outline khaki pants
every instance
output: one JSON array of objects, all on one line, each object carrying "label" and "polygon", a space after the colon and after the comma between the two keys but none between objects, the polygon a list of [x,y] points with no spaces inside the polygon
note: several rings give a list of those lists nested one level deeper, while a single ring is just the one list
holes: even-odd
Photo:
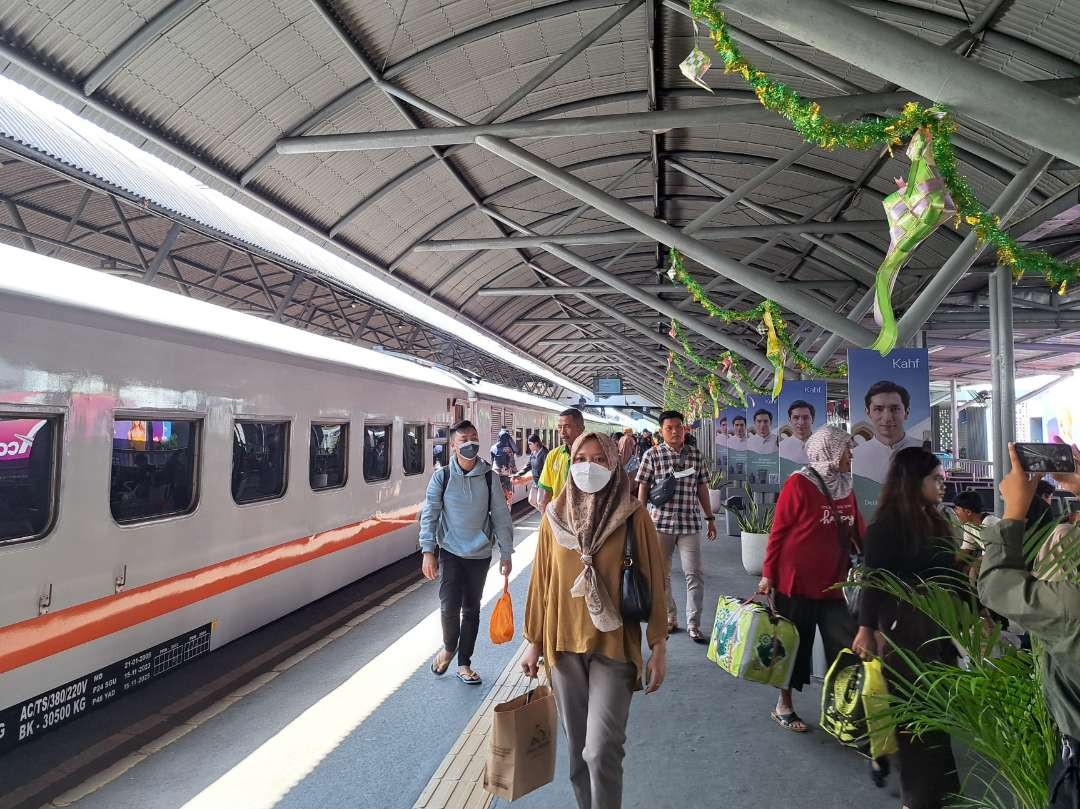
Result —
[{"label": "khaki pants", "polygon": [[681,564],[685,576],[687,587],[686,616],[686,627],[700,627],[700,619],[703,607],[704,583],[702,560],[702,537],[700,532],[684,534],[658,533],[658,534],[662,556],[665,562],[665,580],[667,584],[667,616],[669,624],[677,623],[677,611],[671,584],[671,562],[675,547],[679,549]]},{"label": "khaki pants", "polygon": [[570,761],[570,777],[578,809],[621,809],[625,733],[636,672],[632,663],[618,662],[595,654],[561,653],[552,671],[552,686],[559,714],[567,739]]}]

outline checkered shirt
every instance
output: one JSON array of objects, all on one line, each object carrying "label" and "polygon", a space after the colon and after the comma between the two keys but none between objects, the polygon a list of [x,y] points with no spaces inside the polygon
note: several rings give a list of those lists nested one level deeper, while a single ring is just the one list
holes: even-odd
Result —
[{"label": "checkered shirt", "polygon": [[647,450],[642,457],[636,478],[638,484],[644,483],[649,490],[655,483],[664,480],[671,472],[694,468],[697,473],[677,480],[674,496],[659,509],[648,503],[648,510],[659,533],[690,534],[701,531],[700,505],[697,494],[699,484],[708,482],[708,474],[704,456],[696,447],[684,446],[682,453],[677,453],[665,444],[661,444]]}]

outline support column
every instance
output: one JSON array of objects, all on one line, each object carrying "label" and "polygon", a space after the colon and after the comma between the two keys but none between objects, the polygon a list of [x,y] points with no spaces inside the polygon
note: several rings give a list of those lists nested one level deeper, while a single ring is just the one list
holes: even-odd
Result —
[{"label": "support column", "polygon": [[950,381],[950,395],[951,407],[950,414],[951,444],[950,450],[955,460],[959,458],[959,424],[958,401],[958,383],[954,376]]},{"label": "support column", "polygon": [[1009,463],[1007,445],[1015,439],[1015,367],[1013,343],[1012,278],[1009,268],[1000,266],[992,273],[989,286],[990,292],[990,326],[992,349],[992,452],[995,493]]}]

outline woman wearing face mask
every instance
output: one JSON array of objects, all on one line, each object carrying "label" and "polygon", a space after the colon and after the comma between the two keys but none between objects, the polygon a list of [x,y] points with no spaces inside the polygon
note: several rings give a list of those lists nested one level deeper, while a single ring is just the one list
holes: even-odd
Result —
[{"label": "woman wearing face mask", "polygon": [[781,689],[772,718],[784,728],[801,733],[810,729],[795,712],[792,702],[792,689],[800,690],[811,681],[814,634],[820,630],[827,660],[832,661],[849,642],[855,627],[841,592],[833,587],[846,578],[850,565],[850,552],[858,549],[864,526],[852,488],[851,467],[853,440],[847,432],[827,425],[814,433],[804,443],[809,464],[790,476],[781,492],[767,546],[759,592],[768,594],[774,591],[777,611],[796,625],[800,639],[789,688]]},{"label": "woman wearing face mask", "polygon": [[[917,446],[895,453],[879,499],[878,508],[863,540],[866,567],[886,571],[908,584],[917,586],[920,580],[945,576],[954,579],[958,588],[965,586],[966,578],[959,572],[956,543],[950,524],[938,508],[944,497],[944,473],[936,455]],[[881,652],[885,657],[887,676],[902,676],[910,680],[911,673],[891,648],[893,644],[924,660],[955,664],[958,654],[950,641],[941,639],[942,631],[925,614],[877,589],[868,588],[863,591],[859,620],[860,627],[851,648],[866,660]],[[904,809],[937,809],[947,804],[950,795],[959,793],[960,787],[949,737],[941,732],[927,732],[916,738],[901,728],[897,736],[902,796]],[[888,642],[879,643],[879,632],[888,636]],[[880,762],[875,779],[881,786]]]},{"label": "woman wearing face mask", "polygon": [[[646,694],[658,690],[666,674],[666,628],[664,566],[652,521],[637,499],[631,496],[617,447],[609,436],[586,432],[571,447],[572,466],[566,488],[548,506],[540,526],[540,533],[527,599],[524,635],[530,644],[521,666],[530,677],[537,677],[541,655],[545,661],[568,742],[571,783],[580,809],[617,809],[621,804],[625,732],[632,692],[641,688],[642,670],[646,672]],[[633,566],[647,582],[652,598],[646,637],[651,653],[647,666],[642,663],[640,625],[636,620],[624,621],[619,611],[627,524],[632,522],[634,542]]]}]

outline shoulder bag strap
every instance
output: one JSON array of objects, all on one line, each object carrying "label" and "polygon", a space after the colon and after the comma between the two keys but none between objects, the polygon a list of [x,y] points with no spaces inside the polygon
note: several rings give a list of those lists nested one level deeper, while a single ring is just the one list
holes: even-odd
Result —
[{"label": "shoulder bag strap", "polygon": [[624,547],[624,567],[629,569],[634,563],[635,539],[634,525],[635,514],[632,514],[626,523]]},{"label": "shoulder bag strap", "polygon": [[816,479],[820,485],[821,490],[828,501],[836,523],[838,540],[842,553],[847,556],[851,555],[852,542],[851,540],[850,531],[846,529],[840,514],[824,480],[818,471],[808,466],[807,469]]}]

